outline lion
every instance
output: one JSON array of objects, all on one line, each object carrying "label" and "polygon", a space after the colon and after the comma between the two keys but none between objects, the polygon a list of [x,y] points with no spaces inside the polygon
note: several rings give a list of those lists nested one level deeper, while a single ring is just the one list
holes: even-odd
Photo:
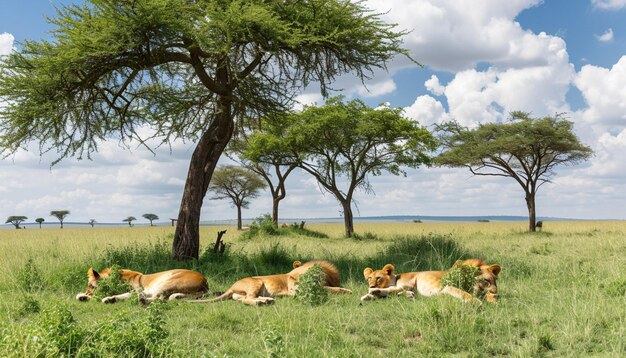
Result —
[{"label": "lion", "polygon": [[[474,299],[473,295],[461,289],[455,287],[449,286],[442,287],[441,278],[445,275],[447,271],[434,271],[410,272],[394,275],[395,269],[393,265],[387,264],[380,270],[374,270],[368,267],[363,272],[369,286],[369,292],[360,299],[364,301],[384,297],[391,293],[395,292],[400,294],[404,291],[407,297],[414,297],[415,292],[427,297],[442,294],[447,294],[459,299],[469,302]],[[479,268],[477,279],[473,291],[478,296],[485,295],[488,302],[495,302],[497,298],[497,279],[502,267],[498,265],[489,265],[479,259],[469,259],[464,261],[458,260],[452,267],[455,268],[461,265],[467,265]]]},{"label": "lion", "polygon": [[[140,301],[145,304],[156,299],[167,299],[171,300],[178,299],[190,296],[195,297],[202,296],[208,292],[208,284],[206,278],[201,274],[194,271],[183,269],[176,269],[150,274],[143,274],[139,272],[126,269],[119,270],[121,280],[128,282],[139,295]],[[91,268],[87,271],[88,281],[86,293],[78,293],[76,297],[79,301],[87,301],[92,298],[94,290],[98,287],[98,281],[111,275],[112,271],[109,267],[98,272]],[[106,297],[102,299],[102,303],[113,303],[130,298],[133,291],[125,293]]]},{"label": "lion", "polygon": [[321,261],[311,261],[303,264],[299,261],[293,262],[293,270],[285,274],[280,274],[264,276],[256,276],[244,278],[237,281],[225,292],[218,297],[212,299],[189,301],[190,302],[210,303],[232,299],[240,301],[245,304],[250,305],[261,305],[274,303],[274,297],[285,296],[294,296],[295,292],[300,276],[313,266],[317,265],[322,269],[326,277],[322,285],[332,293],[352,294],[352,291],[340,287],[339,272],[335,266],[327,261],[319,260]]}]

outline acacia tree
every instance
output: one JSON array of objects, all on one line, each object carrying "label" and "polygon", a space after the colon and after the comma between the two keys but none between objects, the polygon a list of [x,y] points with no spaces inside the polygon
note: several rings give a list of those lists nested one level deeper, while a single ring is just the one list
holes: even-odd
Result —
[{"label": "acacia tree", "polygon": [[130,216],[128,217],[127,218],[122,220],[123,222],[127,222],[129,226],[130,227],[134,226],[132,225],[132,221],[138,220],[133,216]]},{"label": "acacia tree", "polygon": [[36,222],[39,224],[39,228],[41,229],[43,221],[44,223],[45,221],[45,219],[43,218],[36,218],[35,221]]},{"label": "acacia tree", "polygon": [[534,232],[536,228],[536,204],[535,199],[537,191],[543,184],[548,183],[554,174],[554,168],[559,165],[572,165],[588,159],[593,153],[591,148],[582,144],[573,132],[573,123],[566,120],[559,114],[551,117],[533,118],[527,113],[518,111],[510,113],[511,121],[507,123],[496,123],[482,124],[474,129],[465,128],[456,123],[447,123],[439,127],[444,150],[434,161],[443,166],[468,168],[472,174],[483,176],[497,176],[513,178],[524,190],[526,203],[529,215],[529,231]]},{"label": "acacia tree", "polygon": [[89,226],[90,224],[92,228],[93,228],[96,222],[96,220],[94,219],[90,219],[88,222]]},{"label": "acacia tree", "polygon": [[148,213],[144,214],[141,216],[150,221],[150,226],[154,226],[153,223],[154,220],[158,220],[159,218],[156,214]]},{"label": "acacia tree", "polygon": [[90,157],[101,141],[110,138],[120,138],[124,143],[139,136],[137,128],[150,128],[154,136],[166,144],[180,138],[195,141],[181,203],[173,245],[173,258],[180,260],[197,258],[199,250],[199,219],[203,200],[217,162],[234,132],[236,119],[243,113],[269,113],[290,107],[294,93],[311,83],[319,83],[323,96],[337,75],[354,72],[361,80],[367,79],[375,68],[383,68],[394,55],[409,53],[400,46],[404,31],[394,31],[395,25],[386,24],[361,1],[337,0],[279,1],[233,0],[138,0],[134,1],[86,0],[84,4],[63,6],[58,11],[58,16],[50,20],[55,26],[51,41],[25,41],[20,49],[0,61],[0,101],[8,104],[0,110],[3,120],[0,124],[0,146],[4,153],[13,153],[30,142],[37,141],[42,152],[53,150],[60,154],[59,160],[69,156]]},{"label": "acacia tree", "polygon": [[282,139],[285,131],[296,117],[290,113],[286,112],[277,114],[271,117],[267,116],[262,118],[252,134],[231,142],[229,152],[234,154],[241,165],[259,175],[267,184],[272,196],[272,222],[277,228],[279,213],[279,204],[286,196],[285,182],[290,173],[297,168],[298,162],[288,150],[286,141]]},{"label": "acacia tree", "polygon": [[437,142],[430,132],[415,122],[402,116],[402,110],[385,107],[371,108],[358,100],[343,103],[341,98],[332,98],[322,107],[306,107],[286,133],[285,140],[292,149],[292,158],[299,158],[298,166],[315,177],[322,188],[333,195],[342,205],[346,237],[351,237],[354,231],[352,205],[356,189],[363,189],[366,193],[371,191],[368,175],[376,176],[386,172],[396,175],[406,174],[401,167],[416,168],[423,164],[429,165],[431,161],[429,153],[436,149]]},{"label": "acacia tree", "polygon": [[66,217],[66,216],[70,214],[70,211],[66,210],[60,210],[56,211],[52,211],[50,212],[50,216],[54,216],[55,217],[59,220],[61,227],[62,230],[63,226],[63,222]]},{"label": "acacia tree", "polygon": [[23,221],[27,219],[27,217],[25,216],[9,216],[6,221],[5,223],[9,223],[13,224],[16,228],[16,229],[20,229],[20,225]]},{"label": "acacia tree", "polygon": [[260,190],[265,188],[265,184],[262,179],[258,177],[255,173],[238,166],[227,165],[219,168],[215,171],[210,185],[208,190],[216,194],[211,198],[216,200],[226,199],[230,199],[233,206],[237,208],[237,229],[242,230],[242,222],[241,209],[249,207],[250,199],[258,197]]}]

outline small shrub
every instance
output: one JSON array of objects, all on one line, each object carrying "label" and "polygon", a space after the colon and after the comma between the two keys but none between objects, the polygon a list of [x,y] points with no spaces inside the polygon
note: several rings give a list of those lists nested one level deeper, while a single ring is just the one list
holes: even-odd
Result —
[{"label": "small shrub", "polygon": [[352,237],[354,239],[360,241],[372,241],[381,240],[379,236],[373,233],[369,232],[364,232],[366,233],[360,234],[354,233]]},{"label": "small shrub", "polygon": [[105,278],[98,280],[97,288],[93,292],[93,298],[99,301],[106,297],[133,291],[132,286],[127,282],[122,280],[121,277],[120,266],[114,265],[110,267],[111,271],[109,276]]},{"label": "small shrub", "polygon": [[276,328],[274,327],[262,331],[263,342],[266,351],[267,357],[274,358],[278,358],[286,356],[285,346],[285,342],[283,337],[280,333],[276,332]]},{"label": "small shrub", "polygon": [[328,301],[329,297],[328,291],[324,288],[323,283],[326,277],[322,268],[317,265],[313,266],[300,276],[295,293],[295,297],[299,300],[312,306],[323,304]]},{"label": "small shrub", "polygon": [[476,275],[478,274],[479,268],[474,266],[466,265],[461,265],[457,267],[454,267],[447,271],[445,275],[441,277],[441,282],[442,286],[450,286],[458,288],[467,292],[472,292],[472,290],[477,281]]},{"label": "small shrub", "polygon": [[554,350],[555,348],[552,337],[551,335],[541,335],[538,339],[538,349],[541,353],[541,351],[545,351]]},{"label": "small shrub", "polygon": [[36,300],[31,296],[25,296],[22,301],[20,306],[17,311],[18,315],[23,317],[32,314],[39,313],[41,309],[39,302]]},{"label": "small shrub", "polygon": [[257,217],[252,223],[247,231],[243,233],[240,237],[242,239],[250,239],[261,236],[276,236],[281,235],[287,232],[286,230],[281,228],[275,227],[271,217],[269,214],[264,214],[264,215]]},{"label": "small shrub", "polygon": [[45,286],[43,278],[39,270],[35,264],[32,258],[29,258],[24,266],[18,271],[16,275],[17,283],[18,287],[22,290],[30,293],[42,290]]},{"label": "small shrub", "polygon": [[620,297],[625,297],[626,295],[626,279],[621,279],[623,280],[614,281],[608,284],[604,287],[605,291],[609,296]]}]

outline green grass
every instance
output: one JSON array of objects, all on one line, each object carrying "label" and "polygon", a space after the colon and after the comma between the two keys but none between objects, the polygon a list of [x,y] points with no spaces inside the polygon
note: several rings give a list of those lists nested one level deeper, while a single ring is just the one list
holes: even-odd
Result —
[{"label": "green grass", "polygon": [[[199,261],[182,263],[169,259],[172,227],[0,230],[0,328],[0,356],[46,356],[66,345],[34,345],[33,337],[43,323],[67,324],[75,328],[63,330],[52,342],[67,343],[66,354],[82,356],[141,356],[147,353],[168,356],[340,357],[415,356],[517,356],[522,357],[549,356],[625,356],[626,347],[626,222],[546,222],[542,233],[526,234],[526,223],[396,223],[356,224],[356,231],[362,235],[360,240],[340,238],[343,226],[307,224],[307,229],[329,237],[318,237],[290,232],[286,235],[240,239],[237,230],[228,227],[225,256],[203,251]],[[99,269],[114,264],[148,273],[177,267],[196,269],[207,276],[211,290],[223,291],[235,280],[244,276],[288,272],[294,260],[329,259],[341,269],[343,285],[355,291],[353,296],[331,296],[327,302],[313,306],[294,298],[280,298],[273,306],[254,308],[232,301],[210,304],[166,303],[167,309],[158,309],[159,321],[149,320],[147,309],[129,301],[113,305],[75,301],[76,293],[85,291],[88,267]],[[500,297],[497,304],[466,304],[447,296],[411,299],[396,297],[361,303],[358,298],[368,291],[361,272],[368,266],[377,269],[392,262],[398,271],[448,269],[457,259],[475,257],[503,266],[498,283]],[[201,248],[212,248],[219,227],[202,227]],[[81,349],[65,339],[75,333]],[[60,306],[66,308],[60,321],[55,318]],[[118,324],[112,317],[128,317]],[[167,331],[162,336],[159,326]]]}]

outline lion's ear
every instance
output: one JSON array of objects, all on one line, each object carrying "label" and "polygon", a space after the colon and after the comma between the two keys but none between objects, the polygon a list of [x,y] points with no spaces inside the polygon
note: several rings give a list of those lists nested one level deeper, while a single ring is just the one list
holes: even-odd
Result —
[{"label": "lion's ear", "polygon": [[99,273],[92,268],[89,268],[87,272],[88,277],[96,279],[96,280],[100,278],[100,277]]},{"label": "lion's ear", "polygon": [[294,269],[299,267],[303,264],[299,261],[294,261],[292,265]]},{"label": "lion's ear", "polygon": [[491,265],[486,269],[497,277],[499,274],[501,270],[501,266],[499,265]]},{"label": "lion's ear", "polygon": [[393,265],[389,264],[386,264],[383,268],[382,270],[388,275],[392,275],[395,269]]},{"label": "lion's ear", "polygon": [[374,270],[368,267],[366,268],[365,268],[363,272],[364,276],[366,279],[371,275]]}]

